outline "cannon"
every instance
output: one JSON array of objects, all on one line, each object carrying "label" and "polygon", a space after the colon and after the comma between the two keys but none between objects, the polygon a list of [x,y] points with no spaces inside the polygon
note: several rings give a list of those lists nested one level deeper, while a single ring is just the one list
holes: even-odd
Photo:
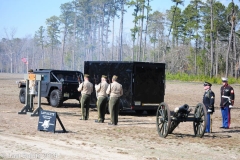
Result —
[{"label": "cannon", "polygon": [[193,113],[191,113],[192,109],[186,104],[180,107],[174,108],[176,109],[172,112],[171,112],[168,106],[165,102],[161,102],[159,106],[156,113],[156,125],[159,136],[164,138],[168,136],[167,135],[172,133],[176,127],[181,123],[179,122],[193,122],[193,128],[195,136],[198,137],[202,138],[204,135],[206,127],[207,115],[206,107],[202,103],[198,103],[195,107],[195,109]]}]

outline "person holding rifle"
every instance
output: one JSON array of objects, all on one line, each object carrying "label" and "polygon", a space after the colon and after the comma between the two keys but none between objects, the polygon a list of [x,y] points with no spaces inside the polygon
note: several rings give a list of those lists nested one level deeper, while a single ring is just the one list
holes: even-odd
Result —
[{"label": "person holding rifle", "polygon": [[80,102],[81,104],[82,118],[79,119],[81,120],[88,120],[89,116],[89,112],[90,98],[91,94],[93,91],[93,85],[90,81],[89,83],[89,76],[90,75],[86,74],[84,76],[84,82],[80,83],[78,89],[79,92],[81,92],[81,98]]},{"label": "person holding rifle", "polygon": [[[35,80],[29,80],[29,88],[30,90],[34,90],[35,84]],[[28,72],[28,74],[34,74],[33,69],[29,69]]]},{"label": "person holding rifle", "polygon": [[[31,104],[29,105],[33,108],[31,109],[34,110],[34,105],[32,104],[34,104],[33,100],[35,97],[36,92],[35,88],[36,86],[36,81],[34,80],[29,80],[29,88],[30,102]],[[33,69],[29,69],[28,72],[28,74],[34,74]]]},{"label": "person holding rifle", "polygon": [[213,91],[211,89],[212,84],[208,82],[204,82],[204,89],[205,91],[203,97],[203,104],[205,105],[207,112],[207,123],[205,131],[205,133],[209,133],[212,132],[212,125],[211,120],[212,122],[211,115],[212,115],[214,111],[215,95]]},{"label": "person holding rifle", "polygon": [[230,111],[234,104],[234,100],[235,96],[234,94],[234,90],[228,83],[228,79],[226,77],[222,77],[222,81],[223,85],[220,90],[221,94],[221,100],[220,104],[222,116],[222,127],[219,128],[229,129],[230,125],[230,120],[231,118]]},{"label": "person holding rifle", "polygon": [[106,93],[110,95],[109,105],[111,118],[111,123],[107,123],[110,125],[117,125],[118,121],[119,104],[120,100],[119,97],[123,95],[123,92],[122,85],[117,82],[117,78],[118,78],[115,74],[112,78],[112,83],[110,84],[109,85],[107,89]]},{"label": "person holding rifle", "polygon": [[[73,78],[72,76],[73,81],[77,80],[79,84],[79,86],[82,82],[80,75],[76,73],[76,78],[74,74],[73,76]],[[81,94],[79,92],[79,103],[81,109]]]},{"label": "person holding rifle", "polygon": [[[98,119],[94,121],[97,123],[104,123],[106,110],[106,105],[108,100],[106,92],[107,89],[109,84],[105,81],[107,81],[107,77],[108,76],[102,75],[101,79],[101,83],[97,84],[97,82],[96,82],[95,83],[95,87],[97,99],[98,118]],[[96,78],[95,80],[96,81]]]}]

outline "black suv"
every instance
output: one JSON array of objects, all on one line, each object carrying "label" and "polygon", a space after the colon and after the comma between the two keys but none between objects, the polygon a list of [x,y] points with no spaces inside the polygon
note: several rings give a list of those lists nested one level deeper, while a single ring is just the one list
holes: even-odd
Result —
[{"label": "black suv", "polygon": [[[80,92],[76,91],[79,85],[79,83],[83,81],[83,75],[81,72],[77,71],[59,70],[44,69],[34,70],[34,74],[39,74],[43,76],[43,78],[41,82],[41,97],[45,97],[50,105],[54,107],[58,107],[62,106],[63,102],[69,99],[75,99],[79,101]],[[26,84],[23,80],[18,83],[18,87],[21,88],[20,91],[19,96],[20,102],[24,104],[25,102],[25,94]],[[36,92],[37,90],[37,84],[38,80],[36,83]]]}]

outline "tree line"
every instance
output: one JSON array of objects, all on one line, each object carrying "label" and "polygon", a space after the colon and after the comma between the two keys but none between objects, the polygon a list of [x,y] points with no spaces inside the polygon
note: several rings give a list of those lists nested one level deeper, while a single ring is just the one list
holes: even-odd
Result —
[{"label": "tree line", "polygon": [[[185,73],[193,75],[208,75],[209,77],[228,76],[233,76],[237,79],[240,66],[239,46],[240,42],[240,36],[239,23],[240,13],[239,8],[233,0],[225,7],[220,1],[214,0],[192,0],[183,8],[183,0],[172,0],[175,4],[165,12],[153,11],[151,5],[151,0],[73,0],[60,6],[61,15],[47,18],[45,26],[40,26],[33,37],[15,38],[16,30],[12,29],[11,31],[5,30],[5,35],[0,41],[0,72],[21,73],[26,72],[26,65],[30,68],[47,68],[56,69],[79,70],[83,71],[84,61],[138,61],[147,62],[166,63],[166,70],[170,73]],[[132,8],[133,23],[130,31],[131,35],[124,33],[124,14],[127,12],[128,8]]]}]

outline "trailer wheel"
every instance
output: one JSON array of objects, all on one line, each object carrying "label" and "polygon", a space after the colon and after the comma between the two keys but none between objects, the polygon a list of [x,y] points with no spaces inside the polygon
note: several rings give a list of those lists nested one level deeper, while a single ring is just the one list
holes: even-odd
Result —
[{"label": "trailer wheel", "polygon": [[156,110],[147,110],[147,113],[150,115],[156,115]]}]

